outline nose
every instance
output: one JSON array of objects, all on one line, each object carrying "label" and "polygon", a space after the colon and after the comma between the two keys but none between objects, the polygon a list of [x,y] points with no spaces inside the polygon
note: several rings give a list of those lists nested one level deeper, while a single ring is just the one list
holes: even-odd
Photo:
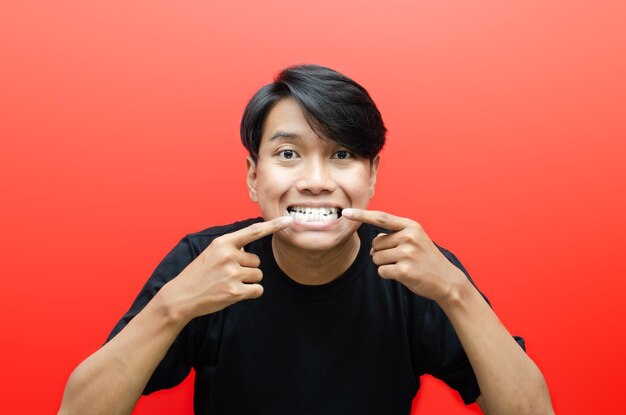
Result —
[{"label": "nose", "polygon": [[332,193],[336,188],[336,184],[332,177],[332,173],[325,160],[313,159],[309,159],[304,167],[301,177],[296,181],[296,189],[300,192],[309,192],[313,194]]}]

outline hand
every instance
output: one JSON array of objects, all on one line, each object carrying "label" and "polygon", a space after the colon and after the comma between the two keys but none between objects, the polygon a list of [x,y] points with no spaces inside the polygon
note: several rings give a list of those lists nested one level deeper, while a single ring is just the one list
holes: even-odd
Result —
[{"label": "hand", "polygon": [[199,316],[216,312],[244,299],[259,298],[263,293],[263,288],[259,283],[262,279],[262,272],[258,267],[261,261],[257,255],[243,251],[243,246],[249,243],[288,227],[294,220],[288,216],[283,216],[269,221],[256,223],[234,232],[215,238],[208,247],[175,278],[166,285],[168,294],[174,303],[180,305],[189,319]]},{"label": "hand", "polygon": [[463,273],[446,258],[427,235],[419,223],[407,218],[397,217],[381,211],[373,211],[349,208],[342,211],[342,217],[378,226],[393,231],[388,234],[381,233],[373,239],[370,253],[373,261],[378,267],[378,273],[382,278],[397,280],[414,293],[427,298],[440,302],[448,298],[454,284],[460,281],[467,281]]}]

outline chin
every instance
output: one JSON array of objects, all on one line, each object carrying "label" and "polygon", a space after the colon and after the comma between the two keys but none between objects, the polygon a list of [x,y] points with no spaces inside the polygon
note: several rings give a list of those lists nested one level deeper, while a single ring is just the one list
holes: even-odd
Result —
[{"label": "chin", "polygon": [[329,251],[336,248],[346,242],[353,236],[358,228],[358,225],[340,229],[328,230],[298,229],[298,223],[294,223],[293,225],[277,234],[281,241],[299,249],[305,251]]}]

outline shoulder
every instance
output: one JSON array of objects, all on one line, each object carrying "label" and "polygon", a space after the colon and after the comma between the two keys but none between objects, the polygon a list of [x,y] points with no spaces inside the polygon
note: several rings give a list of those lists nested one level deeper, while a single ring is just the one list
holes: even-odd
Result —
[{"label": "shoulder", "polygon": [[[374,238],[379,234],[383,233],[385,234],[394,233],[391,230],[367,223],[363,223],[359,229],[359,233],[361,240],[370,240]],[[435,245],[442,253],[446,258],[455,264],[460,264],[460,262],[456,256],[452,252],[436,243],[433,241]]]},{"label": "shoulder", "polygon": [[187,237],[192,238],[201,238],[206,237],[213,238],[239,230],[249,226],[254,223],[260,222],[263,220],[260,216],[255,218],[251,218],[238,221],[225,225],[221,225],[210,227],[198,232],[192,233],[187,235]]},{"label": "shoulder", "polygon": [[435,245],[439,250],[451,263],[465,271],[465,270],[462,264],[455,254],[449,250],[439,245],[433,241]]},{"label": "shoulder", "polygon": [[258,217],[254,218],[251,218],[234,222],[230,224],[214,226],[205,229],[198,232],[188,234],[184,237],[193,246],[199,247],[203,249],[210,244],[212,240],[226,234],[231,233],[249,226],[255,223],[263,221],[262,217]]}]

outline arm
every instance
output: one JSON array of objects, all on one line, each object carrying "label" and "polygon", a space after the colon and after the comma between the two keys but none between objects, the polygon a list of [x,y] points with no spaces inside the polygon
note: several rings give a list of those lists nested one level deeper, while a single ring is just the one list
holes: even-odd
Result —
[{"label": "arm", "polygon": [[490,415],[505,414],[553,414],[550,398],[545,381],[540,371],[514,340],[478,291],[461,271],[448,260],[428,237],[419,224],[409,219],[397,217],[383,212],[368,211],[356,209],[344,209],[341,215],[347,218],[376,225],[391,230],[392,233],[378,235],[372,242],[372,261],[379,266],[378,273],[383,278],[397,280],[414,293],[437,302],[450,320],[474,370],[481,392],[478,402],[483,412]]},{"label": "arm", "polygon": [[184,326],[195,317],[216,312],[236,302],[261,296],[264,288],[259,284],[263,276],[258,267],[260,263],[258,256],[245,252],[241,248],[248,243],[285,228],[293,221],[290,217],[282,217],[266,222],[258,223],[215,239],[208,247],[177,276],[165,285],[153,298],[126,326],[121,332],[77,367],[68,379],[59,414],[130,414],[154,371]]},{"label": "arm", "polygon": [[59,414],[91,413],[96,414],[130,414],[154,370],[186,323],[187,318],[176,313],[174,304],[169,304],[166,285],[162,290],[152,299],[140,313],[135,316],[121,332],[78,366],[73,372],[68,380]]},{"label": "arm", "polygon": [[451,280],[455,280],[446,296],[437,301],[450,320],[470,361],[480,387],[481,395],[477,401],[483,412],[490,415],[497,414],[553,414],[547,386],[541,372],[508,332],[479,292],[469,281],[462,272],[455,267],[458,272],[456,278],[451,276]]}]

